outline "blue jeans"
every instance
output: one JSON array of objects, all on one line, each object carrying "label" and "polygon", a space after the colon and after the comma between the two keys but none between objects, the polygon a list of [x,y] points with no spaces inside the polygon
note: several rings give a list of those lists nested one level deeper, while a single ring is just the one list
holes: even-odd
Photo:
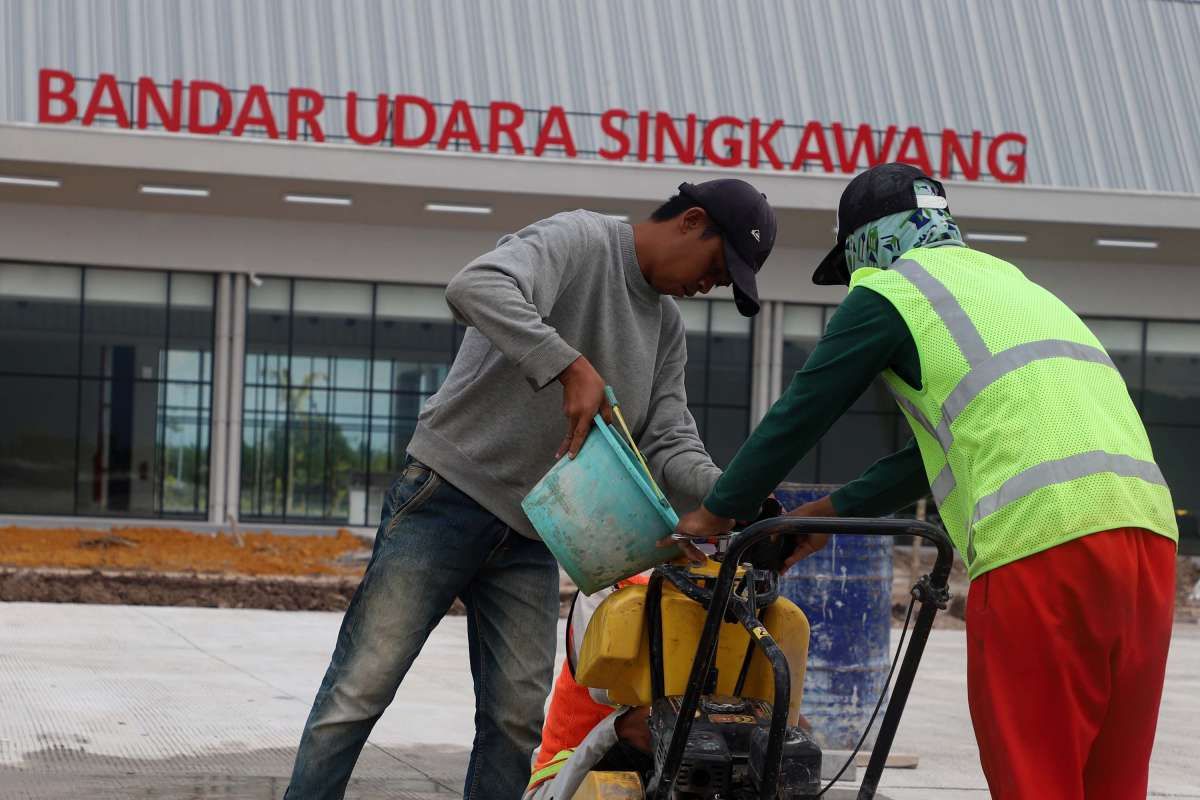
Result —
[{"label": "blue jeans", "polygon": [[475,735],[463,797],[494,800],[519,799],[529,779],[531,753],[540,740],[544,703],[551,687],[559,603],[557,563],[543,543],[522,536],[411,456],[385,499],[372,557],[342,622],[333,656],[305,725],[286,798],[292,800],[341,799],[359,755],[377,719],[383,714],[429,635],[458,596],[467,607],[470,662],[476,698]]}]

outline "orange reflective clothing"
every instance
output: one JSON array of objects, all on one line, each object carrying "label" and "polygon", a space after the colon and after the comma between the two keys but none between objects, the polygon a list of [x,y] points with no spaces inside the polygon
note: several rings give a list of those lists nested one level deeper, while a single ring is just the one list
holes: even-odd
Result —
[{"label": "orange reflective clothing", "polygon": [[612,707],[596,702],[591,696],[588,688],[580,685],[575,681],[568,662],[564,661],[562,669],[554,685],[549,708],[543,730],[543,737],[534,769],[535,781],[530,783],[530,788],[552,777],[558,770],[542,771],[553,763],[563,763],[570,753],[594,727],[612,712]]},{"label": "orange reflective clothing", "polygon": [[[533,769],[533,775],[528,788],[532,788],[554,777],[575,748],[593,728],[613,711],[613,707],[593,700],[588,688],[575,682],[570,659],[566,659],[552,690],[550,704],[543,727],[543,737]],[[619,583],[618,588],[636,584],[648,584],[648,576],[638,575]],[[574,631],[568,627],[567,646],[571,651]],[[579,637],[585,633],[581,629]]]}]

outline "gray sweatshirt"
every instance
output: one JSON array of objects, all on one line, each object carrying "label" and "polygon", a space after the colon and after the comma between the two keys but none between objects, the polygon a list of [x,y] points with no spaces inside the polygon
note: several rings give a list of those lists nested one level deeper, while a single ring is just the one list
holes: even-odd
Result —
[{"label": "gray sweatshirt", "polygon": [[554,456],[568,429],[557,376],[582,353],[615,391],[624,416],[660,485],[679,510],[696,507],[720,475],[700,440],[693,417],[687,408],[684,381],[686,355],[685,332],[675,300],[657,293],[645,280],[635,256],[632,227],[603,215],[581,210],[561,213],[501,238],[496,248],[471,262],[448,285],[445,299],[458,320],[469,327],[443,386],[424,405],[408,451],[519,533],[538,538],[520,506],[521,500],[554,463]]}]

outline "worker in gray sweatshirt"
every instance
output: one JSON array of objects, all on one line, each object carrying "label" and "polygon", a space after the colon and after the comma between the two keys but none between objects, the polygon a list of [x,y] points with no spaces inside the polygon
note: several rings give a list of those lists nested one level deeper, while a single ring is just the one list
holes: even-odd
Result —
[{"label": "worker in gray sweatshirt", "polygon": [[745,181],[726,179],[683,185],[646,221],[632,225],[584,209],[559,214],[501,238],[495,249],[474,260],[450,282],[445,297],[456,318],[469,327],[445,382],[421,412],[405,466],[385,497],[372,557],[343,620],[331,661],[304,729],[286,797],[291,800],[340,799],[373,725],[389,704],[430,633],[458,596],[466,605],[471,667],[476,695],[476,732],[463,798],[498,800],[519,799],[528,780],[531,754],[538,743],[554,664],[559,598],[558,566],[521,510],[520,501],[558,458],[577,455],[595,415],[610,416],[603,387],[613,385],[627,420],[658,482],[679,507],[695,507],[720,475],[700,440],[685,395],[685,330],[674,297],[689,297],[732,284],[737,307],[747,317],[759,310],[755,277],[770,253],[776,233],[775,215],[763,195]]}]

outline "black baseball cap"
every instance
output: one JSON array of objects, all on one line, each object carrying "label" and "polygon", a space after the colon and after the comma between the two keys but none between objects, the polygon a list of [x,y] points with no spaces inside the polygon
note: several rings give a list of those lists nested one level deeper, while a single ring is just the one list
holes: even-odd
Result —
[{"label": "black baseball cap", "polygon": [[704,210],[721,231],[727,268],[732,279],[736,306],[741,314],[748,317],[754,316],[760,308],[756,283],[756,276],[772,250],[776,235],[776,216],[765,196],[749,183],[738,179],[719,179],[696,184],[684,183],[679,186],[679,193],[693,201]]},{"label": "black baseball cap", "polygon": [[[837,243],[821,262],[812,276],[813,283],[820,285],[849,285],[850,275],[845,259],[845,244],[848,237],[861,226],[895,213],[918,208],[930,208],[949,209],[944,186],[914,166],[900,163],[887,163],[872,168],[855,177],[846,187],[840,199],[837,221]],[[917,195],[914,185],[917,180],[928,180],[935,188],[937,195]]]}]

